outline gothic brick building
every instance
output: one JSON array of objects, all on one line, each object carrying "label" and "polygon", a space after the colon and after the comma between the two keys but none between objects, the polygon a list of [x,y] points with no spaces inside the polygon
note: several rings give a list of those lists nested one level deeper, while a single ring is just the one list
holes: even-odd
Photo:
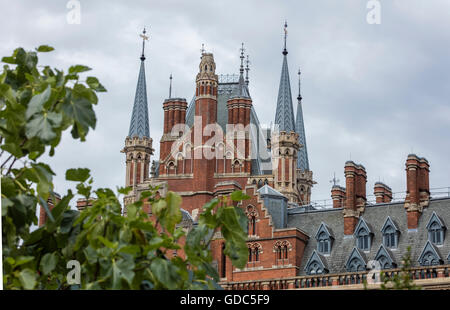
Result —
[{"label": "gothic brick building", "polygon": [[392,200],[393,194],[389,186],[378,182],[374,188],[375,202],[368,202],[366,192],[367,173],[364,166],[350,161],[345,163],[345,188],[335,184],[331,189],[332,208],[317,209],[311,202],[311,189],[315,183],[309,166],[300,90],[300,70],[299,77],[296,115],[294,111],[289,74],[285,32],[281,74],[277,101],[274,105],[274,126],[265,129],[261,126],[249,91],[248,62],[244,69],[244,48],[241,49],[239,75],[217,75],[213,53],[202,52],[195,87],[195,95],[189,102],[184,98],[167,98],[159,104],[151,103],[152,110],[162,108],[164,112],[164,128],[160,143],[159,159],[151,161],[154,150],[150,129],[145,74],[145,58],[143,50],[129,133],[125,140],[126,172],[125,185],[132,186],[133,190],[125,199],[125,204],[135,201],[149,185],[160,185],[159,194],[164,195],[169,189],[182,196],[183,226],[194,225],[203,204],[218,196],[227,195],[236,190],[242,190],[252,198],[240,204],[248,216],[248,263],[244,269],[235,269],[223,253],[224,245],[220,234],[216,235],[211,250],[224,288],[241,289],[336,288],[361,288],[363,280],[373,278],[369,270],[377,265],[389,275],[397,274],[407,247],[411,247],[412,276],[419,285],[431,288],[449,287],[450,239],[446,230],[446,223],[450,223],[450,198],[433,198],[430,193],[428,161],[413,154],[408,156],[406,162],[406,197],[402,200]]}]

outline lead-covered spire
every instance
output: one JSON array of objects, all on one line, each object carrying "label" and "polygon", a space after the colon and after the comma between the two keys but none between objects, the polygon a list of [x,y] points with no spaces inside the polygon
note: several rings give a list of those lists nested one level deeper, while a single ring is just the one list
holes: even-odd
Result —
[{"label": "lead-covered spire", "polygon": [[287,23],[285,23],[284,28],[285,35],[284,40],[283,61],[278,94],[276,111],[275,120],[275,124],[279,125],[279,130],[288,132],[295,131],[295,119],[293,107],[292,98],[287,60],[286,38],[287,34]]},{"label": "lead-covered spire", "polygon": [[299,143],[302,145],[298,153],[297,166],[300,169],[304,171],[309,170],[309,163],[306,142],[305,129],[303,117],[302,106],[301,86],[301,82],[300,78],[301,72],[299,68],[298,75],[298,87],[299,87],[297,100],[298,100],[297,112],[296,117],[296,131],[299,136]]},{"label": "lead-covered spire", "polygon": [[141,61],[140,67],[133,108],[128,137],[138,136],[140,138],[145,137],[150,138],[149,122],[148,111],[147,94],[146,89],[145,66],[145,58],[144,53],[145,45],[145,41],[148,40],[148,36],[145,35],[146,31],[144,27],[143,33],[140,35],[143,39],[142,52],[140,59]]}]

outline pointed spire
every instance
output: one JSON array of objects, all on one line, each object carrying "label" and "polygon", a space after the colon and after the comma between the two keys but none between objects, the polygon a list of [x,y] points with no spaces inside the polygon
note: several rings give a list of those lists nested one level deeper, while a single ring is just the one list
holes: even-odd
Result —
[{"label": "pointed spire", "polygon": [[290,83],[289,73],[287,61],[286,39],[287,31],[287,24],[286,22],[284,27],[285,35],[285,48],[283,52],[283,61],[278,94],[276,111],[275,120],[275,124],[279,125],[279,130],[288,132],[295,131],[295,119],[293,107],[291,90]]},{"label": "pointed spire", "polygon": [[302,146],[298,152],[297,167],[298,168],[304,171],[309,169],[309,163],[306,143],[306,139],[305,132],[303,116],[302,107],[301,85],[301,81],[300,79],[301,73],[300,68],[298,72],[299,84],[299,89],[297,98],[298,102],[296,120],[296,131],[299,136],[299,142]]},{"label": "pointed spire", "polygon": [[247,53],[246,64],[246,69],[245,67],[246,75],[245,82],[248,87],[249,81],[249,74],[248,74],[250,69],[249,68],[249,63],[250,63],[249,59],[249,55]]},{"label": "pointed spire", "polygon": [[136,90],[134,103],[128,137],[138,136],[140,138],[145,137],[150,138],[149,127],[148,107],[146,87],[145,68],[144,62],[145,58],[144,54],[145,42],[149,38],[145,34],[146,32],[144,27],[143,34],[139,35],[143,38],[143,42],[140,68]]}]

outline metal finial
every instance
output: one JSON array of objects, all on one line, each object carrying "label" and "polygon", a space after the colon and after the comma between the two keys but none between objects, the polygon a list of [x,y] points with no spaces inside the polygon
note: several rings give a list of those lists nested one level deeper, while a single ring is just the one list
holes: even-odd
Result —
[{"label": "metal finial", "polygon": [[169,94],[169,100],[171,98],[172,88],[172,74],[170,74],[170,78],[168,79],[170,79]]},{"label": "metal finial", "polygon": [[242,43],[240,51],[241,51],[241,57],[240,55],[241,62],[240,69],[240,73],[243,74],[244,70],[243,62],[244,58],[244,51],[245,51],[244,47],[244,43]]},{"label": "metal finial", "polygon": [[248,86],[249,83],[249,77],[248,73],[250,69],[249,68],[250,61],[249,60],[249,55],[247,55],[246,64],[246,69],[245,67],[246,72],[246,76],[245,81]]},{"label": "metal finial", "polygon": [[287,36],[287,30],[288,24],[287,26],[287,21],[285,21],[284,28],[284,46],[283,55],[287,55],[288,54],[286,46]]},{"label": "metal finial", "polygon": [[298,95],[297,99],[300,101],[302,100],[301,91],[301,80],[300,75],[301,77],[301,71],[299,67],[298,73],[299,81],[298,80],[299,88]]},{"label": "metal finial", "polygon": [[143,62],[145,59],[144,53],[145,47],[145,41],[149,39],[149,36],[146,36],[146,30],[144,26],[143,33],[139,36],[143,38],[142,50],[142,53],[140,58]]},{"label": "metal finial", "polygon": [[202,48],[200,49],[201,53],[201,55],[202,57],[205,52],[204,44],[202,42]]},{"label": "metal finial", "polygon": [[328,182],[333,183],[333,186],[336,186],[339,182],[340,180],[336,178],[335,172],[333,178],[333,179]]}]

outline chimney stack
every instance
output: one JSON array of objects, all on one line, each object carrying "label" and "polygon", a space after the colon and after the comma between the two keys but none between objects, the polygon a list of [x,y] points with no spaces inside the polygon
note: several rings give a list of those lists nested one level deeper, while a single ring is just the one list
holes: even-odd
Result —
[{"label": "chimney stack", "polygon": [[333,202],[333,208],[343,208],[345,204],[346,193],[346,189],[345,188],[338,185],[334,185],[331,190],[331,195]]},{"label": "chimney stack", "polygon": [[85,198],[79,198],[76,203],[77,203],[76,205],[77,209],[81,212],[82,211],[87,207],[91,207],[92,205],[92,200],[87,201]]},{"label": "chimney stack", "polygon": [[429,162],[424,158],[420,158],[414,154],[409,154],[406,161],[407,191],[405,201],[405,208],[407,211],[408,229],[417,229],[420,216],[424,207],[428,206],[430,194],[429,189]]},{"label": "chimney stack", "polygon": [[381,182],[376,182],[374,188],[374,194],[376,198],[376,203],[387,203],[391,202],[392,198],[392,189],[388,186],[385,184]]},{"label": "chimney stack", "polygon": [[344,235],[352,235],[357,224],[359,216],[364,210],[366,202],[366,192],[367,174],[364,166],[356,164],[352,161],[347,161],[345,165],[346,189],[346,201],[343,214],[344,214]]}]

